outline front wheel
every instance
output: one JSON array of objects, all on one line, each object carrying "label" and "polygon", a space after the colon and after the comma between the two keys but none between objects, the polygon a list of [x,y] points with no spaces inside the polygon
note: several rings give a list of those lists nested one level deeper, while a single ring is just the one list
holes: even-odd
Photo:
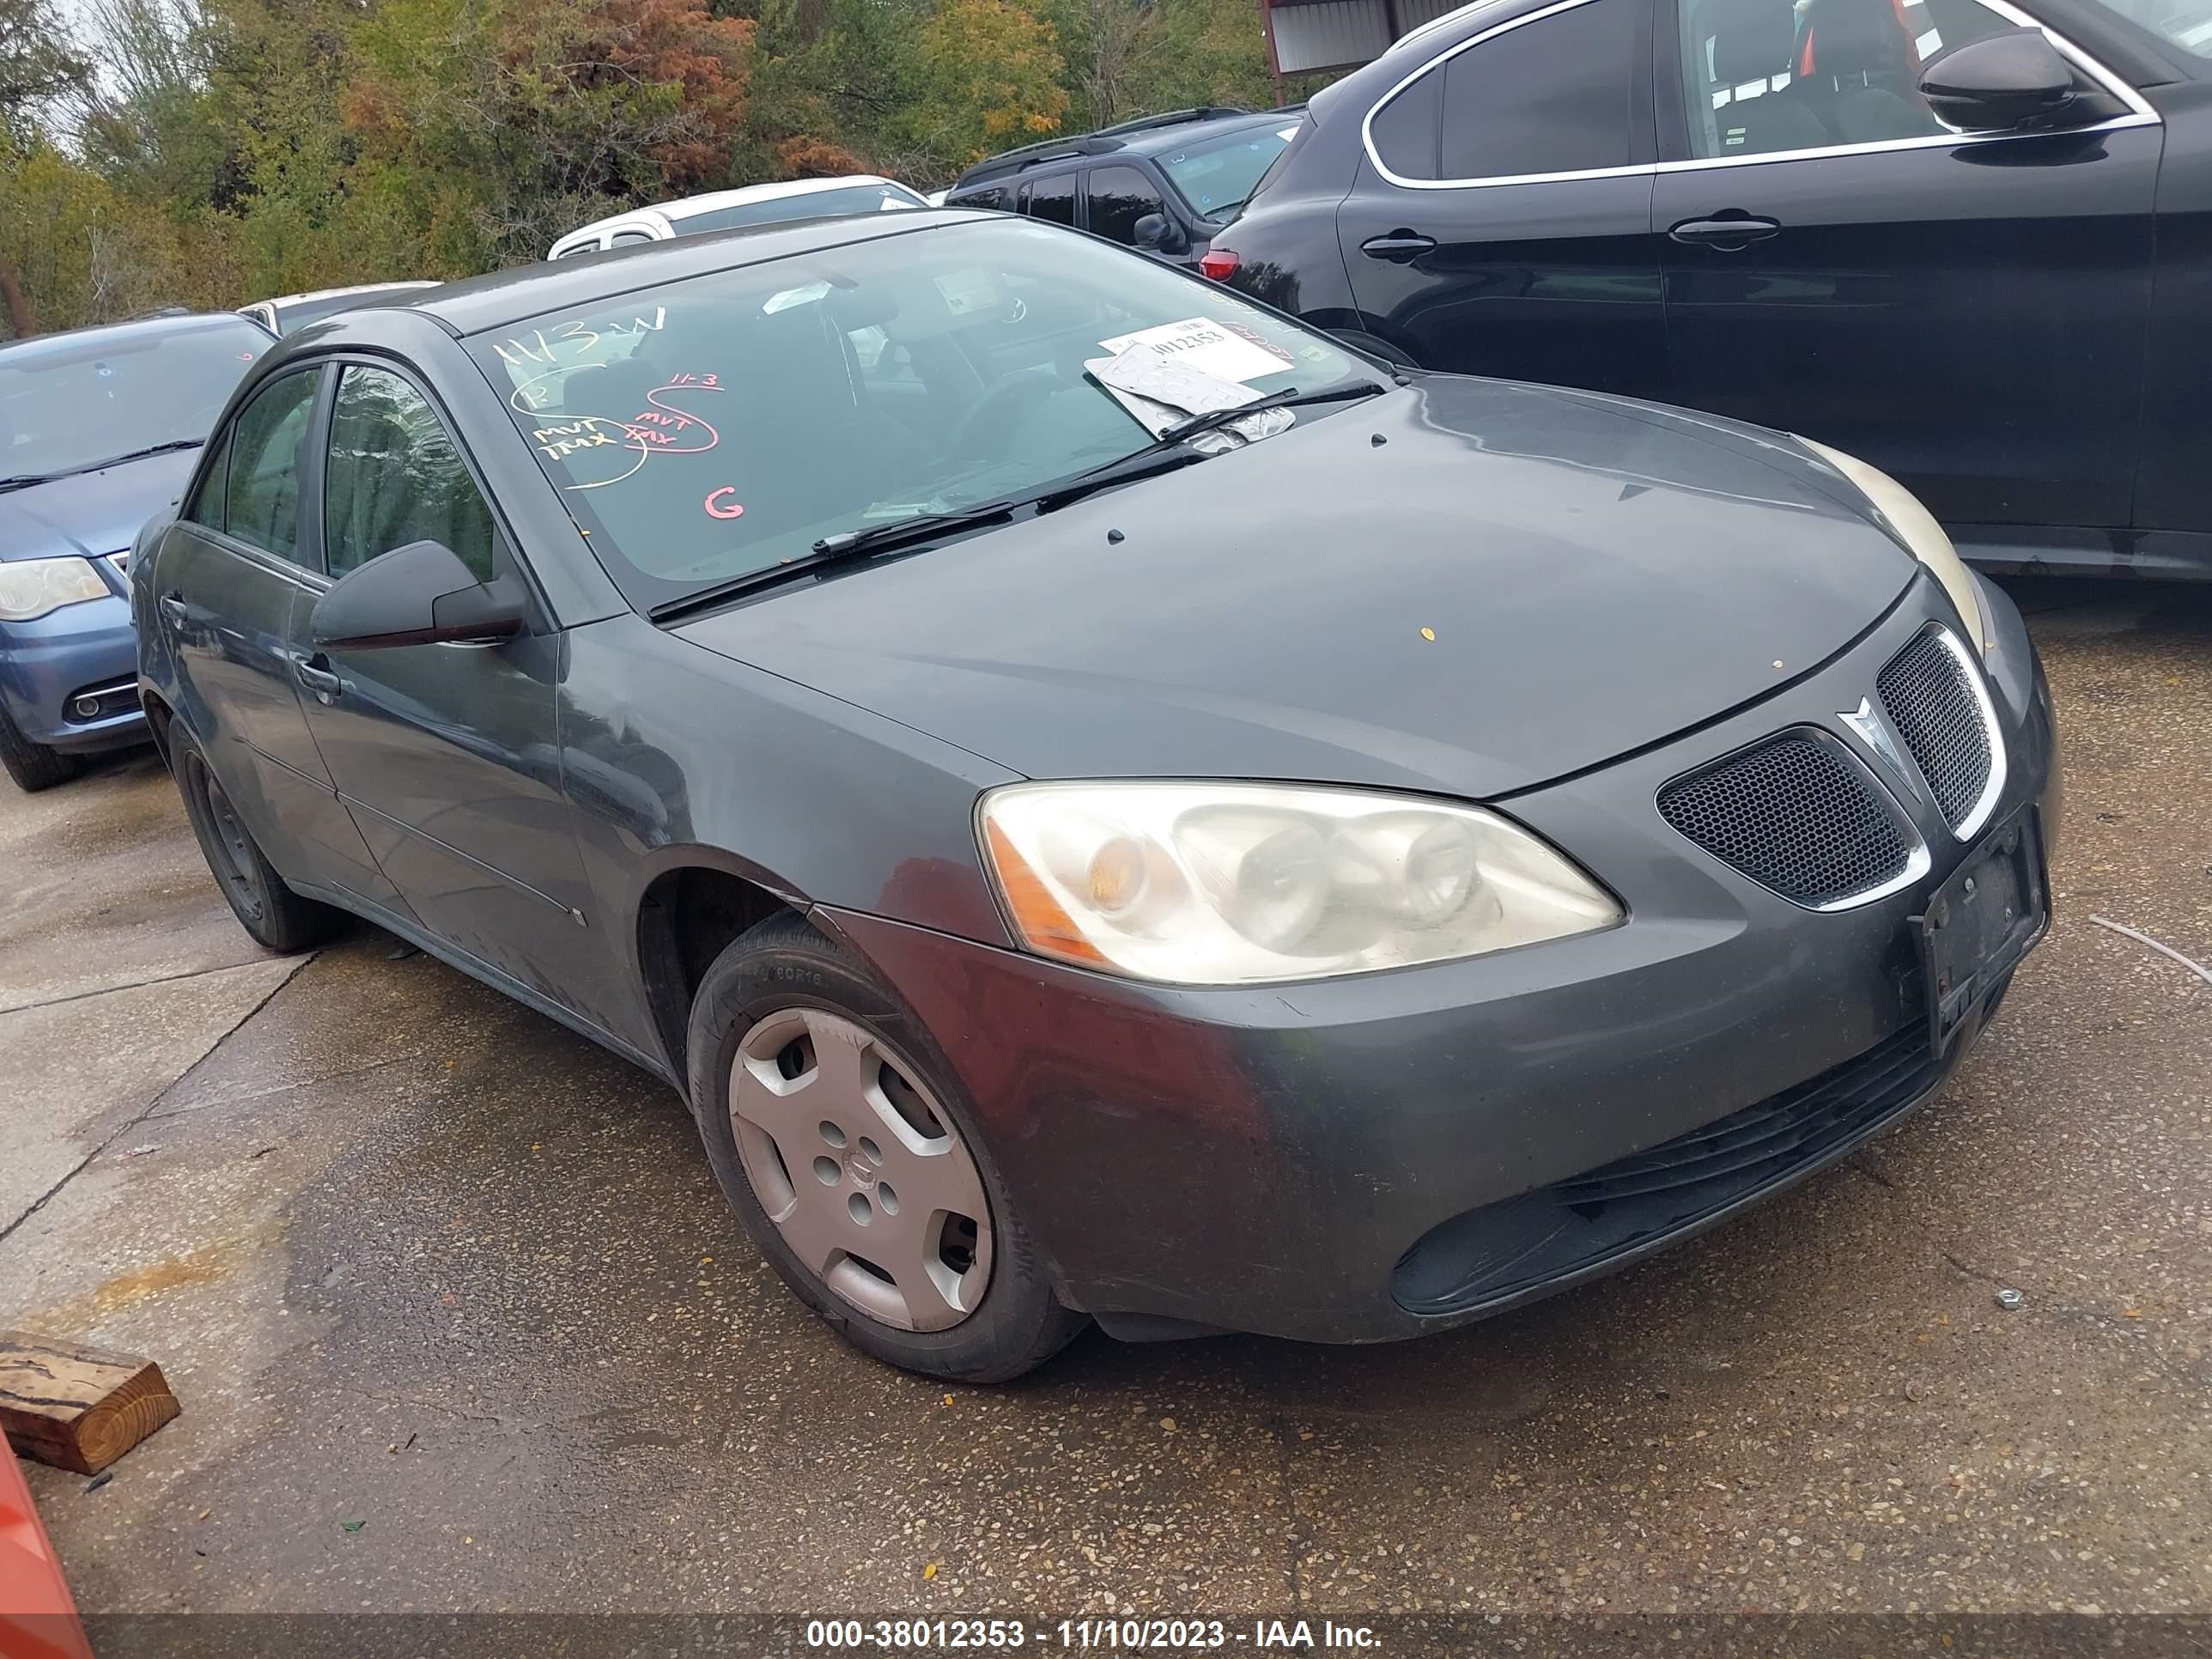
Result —
[{"label": "front wheel", "polygon": [[975,1382],[1003,1382],[1042,1364],[1082,1329],[1084,1318],[1060,1304],[953,1084],[916,1021],[848,955],[795,915],[764,921],[732,943],[708,970],[696,999],[690,1029],[690,1091],[708,1158],[726,1197],[771,1264],[801,1299],[859,1348],[897,1366],[937,1377]]},{"label": "front wheel", "polygon": [[78,775],[83,767],[80,757],[34,742],[24,735],[5,708],[0,708],[0,766],[25,793],[36,793],[56,786]]}]

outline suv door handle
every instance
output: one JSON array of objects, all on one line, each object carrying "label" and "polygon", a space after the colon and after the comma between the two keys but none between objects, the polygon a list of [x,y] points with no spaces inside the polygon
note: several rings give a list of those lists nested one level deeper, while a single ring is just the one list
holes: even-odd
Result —
[{"label": "suv door handle", "polygon": [[180,629],[185,627],[189,613],[185,601],[179,594],[172,593],[164,596],[158,600],[159,609],[173,625]]},{"label": "suv door handle", "polygon": [[1434,238],[1407,229],[1401,229],[1369,239],[1361,244],[1361,251],[1369,257],[1396,263],[1408,263],[1435,249],[1437,245]]},{"label": "suv door handle", "polygon": [[1756,241],[1774,236],[1782,228],[1778,221],[1742,214],[1737,216],[1690,220],[1675,224],[1668,231],[1669,237],[1679,243],[1707,246],[1720,251],[1737,251]]},{"label": "suv door handle", "polygon": [[337,672],[317,665],[318,660],[327,660],[296,655],[292,659],[294,675],[300,684],[325,703],[333,701],[343,692],[343,684]]}]

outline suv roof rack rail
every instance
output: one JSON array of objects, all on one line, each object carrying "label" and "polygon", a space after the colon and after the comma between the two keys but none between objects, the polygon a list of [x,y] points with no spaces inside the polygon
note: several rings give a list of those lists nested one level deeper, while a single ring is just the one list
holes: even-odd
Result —
[{"label": "suv roof rack rail", "polygon": [[1241,106],[1200,106],[1169,111],[1136,118],[1099,129],[1097,137],[1139,132],[1158,128],[1214,118],[1248,115],[1253,112]]},{"label": "suv roof rack rail", "polygon": [[1237,106],[1195,106],[1135,118],[1085,135],[1048,139],[1005,151],[975,164],[962,173],[951,188],[956,191],[981,182],[1012,175],[1048,161],[1090,155],[1108,154],[1123,148],[1127,137],[1158,129],[1219,118],[1250,115],[1253,112]]}]

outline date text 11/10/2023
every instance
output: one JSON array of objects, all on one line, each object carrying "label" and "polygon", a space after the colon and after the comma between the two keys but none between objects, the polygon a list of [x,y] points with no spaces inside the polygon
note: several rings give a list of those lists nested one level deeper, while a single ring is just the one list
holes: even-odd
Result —
[{"label": "date text 11/10/2023", "polygon": [[1311,1651],[1323,1650],[1376,1650],[1382,1645],[1378,1635],[1368,1626],[1302,1620],[1251,1620],[1249,1624],[1217,1619],[1088,1618],[1031,1626],[1026,1620],[941,1617],[865,1620],[854,1619],[809,1620],[804,1637],[810,1649],[879,1650],[970,1649],[1007,1650],[1030,1645],[1073,1650],[1198,1650],[1241,1647],[1257,1650]]}]

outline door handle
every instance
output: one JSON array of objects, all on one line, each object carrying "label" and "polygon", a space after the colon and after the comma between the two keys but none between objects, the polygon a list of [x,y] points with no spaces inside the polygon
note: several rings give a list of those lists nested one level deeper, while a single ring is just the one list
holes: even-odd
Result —
[{"label": "door handle", "polygon": [[1668,234],[1675,242],[1710,246],[1720,251],[1737,251],[1756,241],[1774,236],[1782,228],[1778,221],[1747,215],[1735,216],[1689,220],[1673,226]]},{"label": "door handle", "polygon": [[294,677],[301,686],[325,702],[332,701],[343,692],[343,683],[337,672],[316,665],[316,659],[303,655],[292,658]]},{"label": "door handle", "polygon": [[1408,263],[1435,249],[1437,245],[1434,238],[1402,228],[1386,234],[1370,238],[1361,244],[1361,251],[1369,257],[1396,263]]},{"label": "door handle", "polygon": [[188,609],[180,595],[173,593],[161,597],[158,602],[161,611],[173,625],[181,629],[187,624]]}]

